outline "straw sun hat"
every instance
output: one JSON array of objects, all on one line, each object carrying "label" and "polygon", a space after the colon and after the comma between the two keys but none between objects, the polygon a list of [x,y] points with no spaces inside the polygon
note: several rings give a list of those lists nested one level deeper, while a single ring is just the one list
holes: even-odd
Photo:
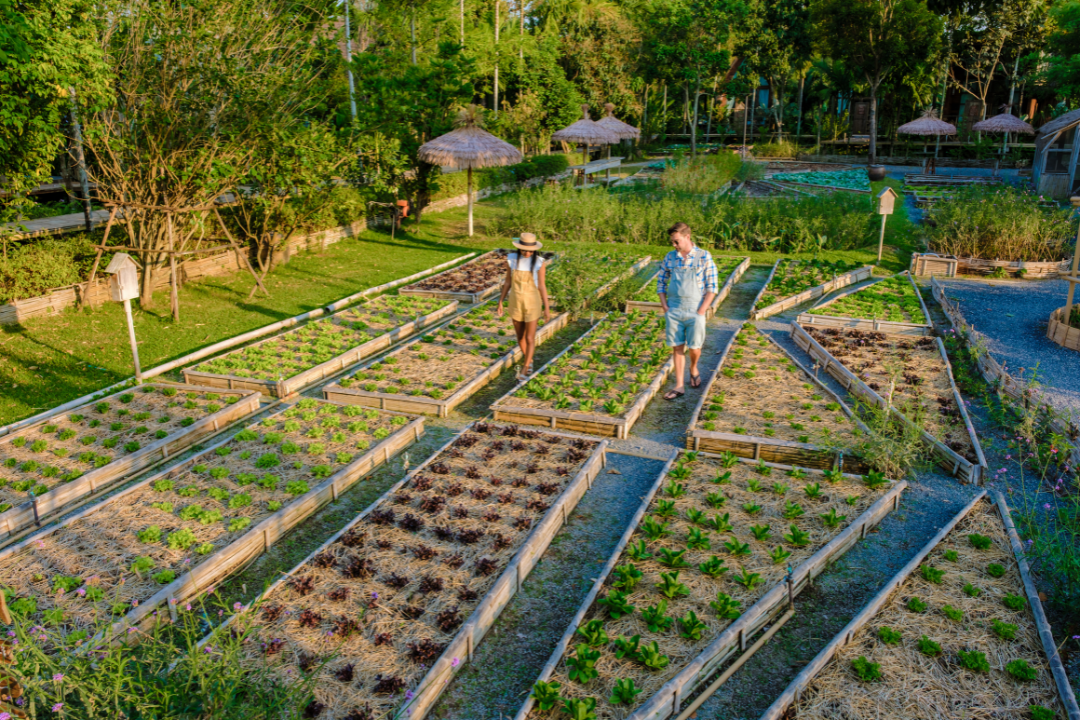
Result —
[{"label": "straw sun hat", "polygon": [[515,247],[521,250],[532,251],[539,251],[542,247],[542,243],[537,241],[535,233],[521,233],[520,238],[516,238],[511,242]]}]

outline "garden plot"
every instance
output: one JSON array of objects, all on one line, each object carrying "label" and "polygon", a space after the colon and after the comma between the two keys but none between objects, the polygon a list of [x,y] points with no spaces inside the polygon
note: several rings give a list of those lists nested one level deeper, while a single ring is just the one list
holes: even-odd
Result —
[{"label": "garden plot", "polygon": [[767,282],[755,300],[750,320],[758,320],[777,314],[838,289],[870,279],[873,267],[838,261],[813,260],[803,261],[783,258],[778,260]]},{"label": "garden plot", "polygon": [[531,378],[523,382],[491,406],[495,419],[624,439],[671,371],[670,353],[663,344],[664,317],[652,312],[640,313],[635,311],[628,314],[610,313],[572,345],[553,359]]},{"label": "garden plot", "polygon": [[775,173],[769,179],[794,185],[867,194],[871,194],[871,188],[867,172],[863,169],[857,170]]},{"label": "garden plot", "polygon": [[[489,303],[478,307],[374,363],[364,366],[352,375],[326,387],[324,393],[326,398],[336,402],[445,417],[455,408],[522,357],[509,316],[499,317]],[[553,318],[550,323],[541,323],[536,335],[538,346],[567,325],[569,315],[564,313]]]},{"label": "garden plot", "polygon": [[245,664],[269,667],[285,681],[302,672],[312,674],[315,698],[305,716],[337,720],[345,718],[424,717],[451,678],[458,672],[544,553],[548,545],[604,464],[605,443],[507,426],[477,422],[392,488],[342,531],[271,587],[250,609],[229,620],[250,631]]},{"label": "garden plot", "polygon": [[966,481],[979,482],[986,467],[985,458],[963,400],[955,386],[945,348],[939,338],[916,338],[855,330],[805,328],[793,322],[791,328],[793,340],[849,391],[861,399],[881,408],[889,408],[894,415],[921,428],[924,440],[930,444],[935,457],[944,469]]},{"label": "garden plot", "polygon": [[1029,718],[1040,720],[1080,718],[1079,709],[1060,660],[1004,499],[999,494],[996,509],[982,493],[919,552],[798,676],[763,716],[761,720],[857,718]]},{"label": "garden plot", "polygon": [[181,451],[232,422],[258,410],[260,394],[246,391],[220,393],[201,386],[151,384],[109,395],[65,414],[53,416],[0,439],[0,543],[39,520]]},{"label": "garden plot", "polygon": [[820,303],[807,313],[798,316],[797,321],[804,325],[877,331],[893,334],[924,336],[932,333],[928,312],[916,287],[908,272],[904,272],[845,293]]},{"label": "garden plot", "polygon": [[363,358],[376,353],[455,312],[457,301],[382,295],[331,316],[200,364],[191,370],[184,369],[185,380],[219,387],[255,389],[277,397],[284,397],[339,371]]},{"label": "garden plot", "polygon": [[[750,257],[734,257],[720,256],[714,258],[718,271],[718,277],[726,279],[719,289],[716,296],[707,312],[706,317],[711,318],[730,293],[735,284],[739,281],[750,265]],[[656,290],[658,273],[645,283],[637,293],[625,303],[625,312],[637,310],[653,312],[661,312],[662,308]]]},{"label": "garden plot", "polygon": [[[477,303],[497,292],[506,277],[508,250],[498,249],[484,254],[464,264],[402,288],[399,294],[416,297],[438,298],[469,303]],[[553,254],[545,253],[549,259]]]},{"label": "garden plot", "polygon": [[177,467],[146,480],[97,505],[87,509],[0,552],[0,584],[8,594],[11,611],[34,624],[50,625],[85,637],[113,618],[120,628],[151,620],[150,612],[168,601],[169,608],[218,582],[266,550],[293,527],[420,436],[424,421],[305,399],[293,407],[261,421]]},{"label": "garden plot", "polygon": [[[893,484],[876,474],[863,478],[832,471],[821,473],[738,460],[733,456],[709,456],[686,452],[673,466],[670,462],[651,490],[542,673],[518,719],[551,717],[551,708],[561,708],[572,717],[589,717],[583,711],[591,708],[599,719],[664,718],[674,715],[724,662],[746,649],[754,635],[788,607],[789,594],[796,594],[894,508],[907,483]],[[786,578],[788,567],[794,568],[790,590]]]},{"label": "garden plot", "polygon": [[[752,325],[747,322],[725,347],[720,363],[705,386],[687,432],[687,448],[712,452],[731,452],[738,456],[758,460],[832,470],[840,458],[839,448],[847,445],[861,429],[848,408],[835,394],[808,372],[781,347]],[[844,457],[845,469],[857,472],[865,470],[859,461]]]},{"label": "garden plot", "polygon": [[580,313],[586,306],[604,296],[623,280],[634,276],[653,261],[650,255],[636,259],[599,250],[574,248],[560,253],[559,273],[553,273],[547,277],[547,286],[552,306],[573,314]]}]

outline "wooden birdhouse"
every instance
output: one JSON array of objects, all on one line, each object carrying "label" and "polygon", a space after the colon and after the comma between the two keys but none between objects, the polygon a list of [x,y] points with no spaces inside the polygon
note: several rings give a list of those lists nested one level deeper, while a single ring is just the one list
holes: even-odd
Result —
[{"label": "wooden birdhouse", "polygon": [[111,299],[115,301],[128,301],[139,297],[139,281],[137,264],[125,253],[116,253],[104,272],[111,274],[110,285]]},{"label": "wooden birdhouse", "polygon": [[877,195],[877,213],[883,215],[888,215],[893,214],[896,201],[899,197],[898,193],[892,188],[887,186]]}]

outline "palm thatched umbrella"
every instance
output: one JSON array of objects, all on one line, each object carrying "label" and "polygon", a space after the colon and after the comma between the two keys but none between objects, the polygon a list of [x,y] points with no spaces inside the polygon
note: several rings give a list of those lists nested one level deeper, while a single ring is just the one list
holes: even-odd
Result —
[{"label": "palm thatched umbrella", "polygon": [[481,109],[471,104],[458,113],[455,124],[458,128],[426,143],[418,149],[418,159],[431,164],[467,170],[468,213],[468,236],[473,236],[473,212],[472,169],[477,168],[511,165],[523,161],[523,156],[517,148],[482,129]]},{"label": "palm thatched umbrella", "polygon": [[939,136],[954,135],[958,132],[955,126],[938,118],[935,110],[929,109],[918,119],[900,126],[896,132],[903,134],[923,136]]},{"label": "palm thatched umbrella", "polygon": [[604,107],[608,115],[595,122],[601,126],[616,134],[620,140],[634,140],[639,139],[641,133],[639,129],[624,122],[614,117],[613,113],[615,106],[613,103],[606,103]]},{"label": "palm thatched umbrella", "polygon": [[1029,124],[1023,121],[1009,112],[1009,108],[1005,107],[1002,113],[974,124],[973,129],[979,132],[998,133],[1004,133],[1003,153],[1008,152],[1008,133],[1014,133],[1035,134],[1035,129]]},{"label": "palm thatched umbrella", "polygon": [[579,120],[567,127],[554,133],[551,139],[574,144],[580,144],[584,145],[583,162],[588,164],[588,151],[590,145],[609,145],[616,144],[621,140],[619,136],[598,123],[591,120],[588,113],[589,107],[586,103],[582,105],[583,119]]}]

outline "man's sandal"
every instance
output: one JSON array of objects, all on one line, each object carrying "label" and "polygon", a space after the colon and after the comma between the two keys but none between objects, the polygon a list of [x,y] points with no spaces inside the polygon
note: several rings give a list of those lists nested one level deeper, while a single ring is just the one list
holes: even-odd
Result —
[{"label": "man's sandal", "polygon": [[684,390],[673,390],[664,395],[664,400],[672,401],[682,397],[686,394]]},{"label": "man's sandal", "polygon": [[698,375],[690,375],[690,387],[695,388],[700,387],[701,383],[701,378],[700,374]]}]

